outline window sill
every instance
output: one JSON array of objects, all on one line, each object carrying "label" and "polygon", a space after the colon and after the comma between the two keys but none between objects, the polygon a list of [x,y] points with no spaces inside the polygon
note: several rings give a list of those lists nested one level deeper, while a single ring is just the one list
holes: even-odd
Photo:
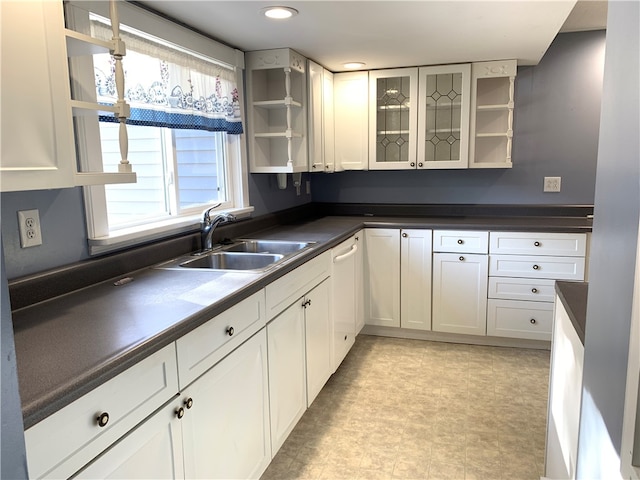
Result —
[{"label": "window sill", "polygon": [[[89,254],[92,256],[106,253],[126,248],[156,240],[172,235],[197,231],[201,228],[201,224],[202,214],[166,220],[159,222],[120,230],[107,236],[88,239],[89,249]],[[250,216],[254,209],[253,207],[243,207],[245,208],[228,209],[224,212],[232,213],[238,218],[245,218]]]}]

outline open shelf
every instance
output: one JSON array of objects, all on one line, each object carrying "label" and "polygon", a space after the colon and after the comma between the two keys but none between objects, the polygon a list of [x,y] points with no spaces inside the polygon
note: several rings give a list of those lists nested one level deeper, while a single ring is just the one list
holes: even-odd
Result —
[{"label": "open shelf", "polygon": [[65,33],[67,49],[67,54],[69,57],[109,53],[113,47],[111,42],[98,39],[69,29],[65,29]]}]

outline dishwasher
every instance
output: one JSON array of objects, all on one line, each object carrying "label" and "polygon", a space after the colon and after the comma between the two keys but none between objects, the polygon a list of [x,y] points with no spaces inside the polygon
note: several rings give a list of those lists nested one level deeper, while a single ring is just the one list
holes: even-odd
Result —
[{"label": "dishwasher", "polygon": [[335,372],[355,342],[356,330],[356,291],[357,287],[356,280],[356,261],[361,235],[356,234],[332,249],[332,304],[334,324],[334,339],[333,366]]}]

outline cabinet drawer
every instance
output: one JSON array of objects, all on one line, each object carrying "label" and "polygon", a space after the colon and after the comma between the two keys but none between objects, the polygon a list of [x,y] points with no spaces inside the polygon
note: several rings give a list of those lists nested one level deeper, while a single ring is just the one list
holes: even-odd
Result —
[{"label": "cabinet drawer", "polygon": [[[25,440],[30,478],[67,478],[76,472],[130,430],[137,424],[178,393],[176,357],[175,347],[173,343],[147,358],[25,431]],[[108,414],[108,420],[105,426],[100,427],[97,420],[100,415]]]},{"label": "cabinet drawer", "polygon": [[266,324],[264,290],[261,290],[180,338],[176,341],[178,362],[178,372],[180,388],[184,388],[232,351]]},{"label": "cabinet drawer", "polygon": [[545,279],[498,277],[489,277],[488,297],[496,299],[521,300],[547,302],[553,302],[555,297],[555,280],[551,279]]},{"label": "cabinet drawer", "polygon": [[584,280],[585,260],[583,257],[561,257],[529,256],[503,255],[490,255],[490,267],[489,272],[491,276],[497,276],[542,278],[564,280]]},{"label": "cabinet drawer", "polygon": [[485,231],[469,231],[447,230],[433,230],[433,251],[437,252],[466,253],[482,253],[486,254],[488,251],[488,240],[489,234]]},{"label": "cabinet drawer", "polygon": [[586,252],[586,234],[574,233],[540,233],[506,232],[491,232],[490,237],[490,253],[495,254],[542,255],[561,256],[585,256]]},{"label": "cabinet drawer", "polygon": [[492,336],[539,340],[550,341],[553,322],[553,303],[517,301],[489,299],[487,315],[487,335]]},{"label": "cabinet drawer", "polygon": [[294,301],[302,296],[325,278],[330,275],[331,261],[331,252],[327,251],[309,261],[277,280],[266,286],[266,311],[268,320],[273,318],[285,309]]}]

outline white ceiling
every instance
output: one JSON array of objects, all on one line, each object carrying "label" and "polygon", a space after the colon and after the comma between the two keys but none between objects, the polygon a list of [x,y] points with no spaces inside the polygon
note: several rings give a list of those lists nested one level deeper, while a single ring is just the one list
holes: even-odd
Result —
[{"label": "white ceiling", "polygon": [[[288,47],[336,72],[345,70],[343,63],[353,61],[366,62],[365,69],[370,69],[516,58],[519,65],[536,65],[574,8],[576,0],[405,0],[369,1],[323,0],[319,1],[243,1],[146,0],[137,2],[188,25],[224,43],[244,51]],[[604,4],[606,17],[606,2],[581,0],[577,8],[581,13],[571,30],[592,29],[580,27],[590,22],[601,23],[602,10],[585,8],[583,4]],[[268,5],[287,5],[298,10],[299,14],[291,19],[276,21],[265,18],[260,10]]]}]

